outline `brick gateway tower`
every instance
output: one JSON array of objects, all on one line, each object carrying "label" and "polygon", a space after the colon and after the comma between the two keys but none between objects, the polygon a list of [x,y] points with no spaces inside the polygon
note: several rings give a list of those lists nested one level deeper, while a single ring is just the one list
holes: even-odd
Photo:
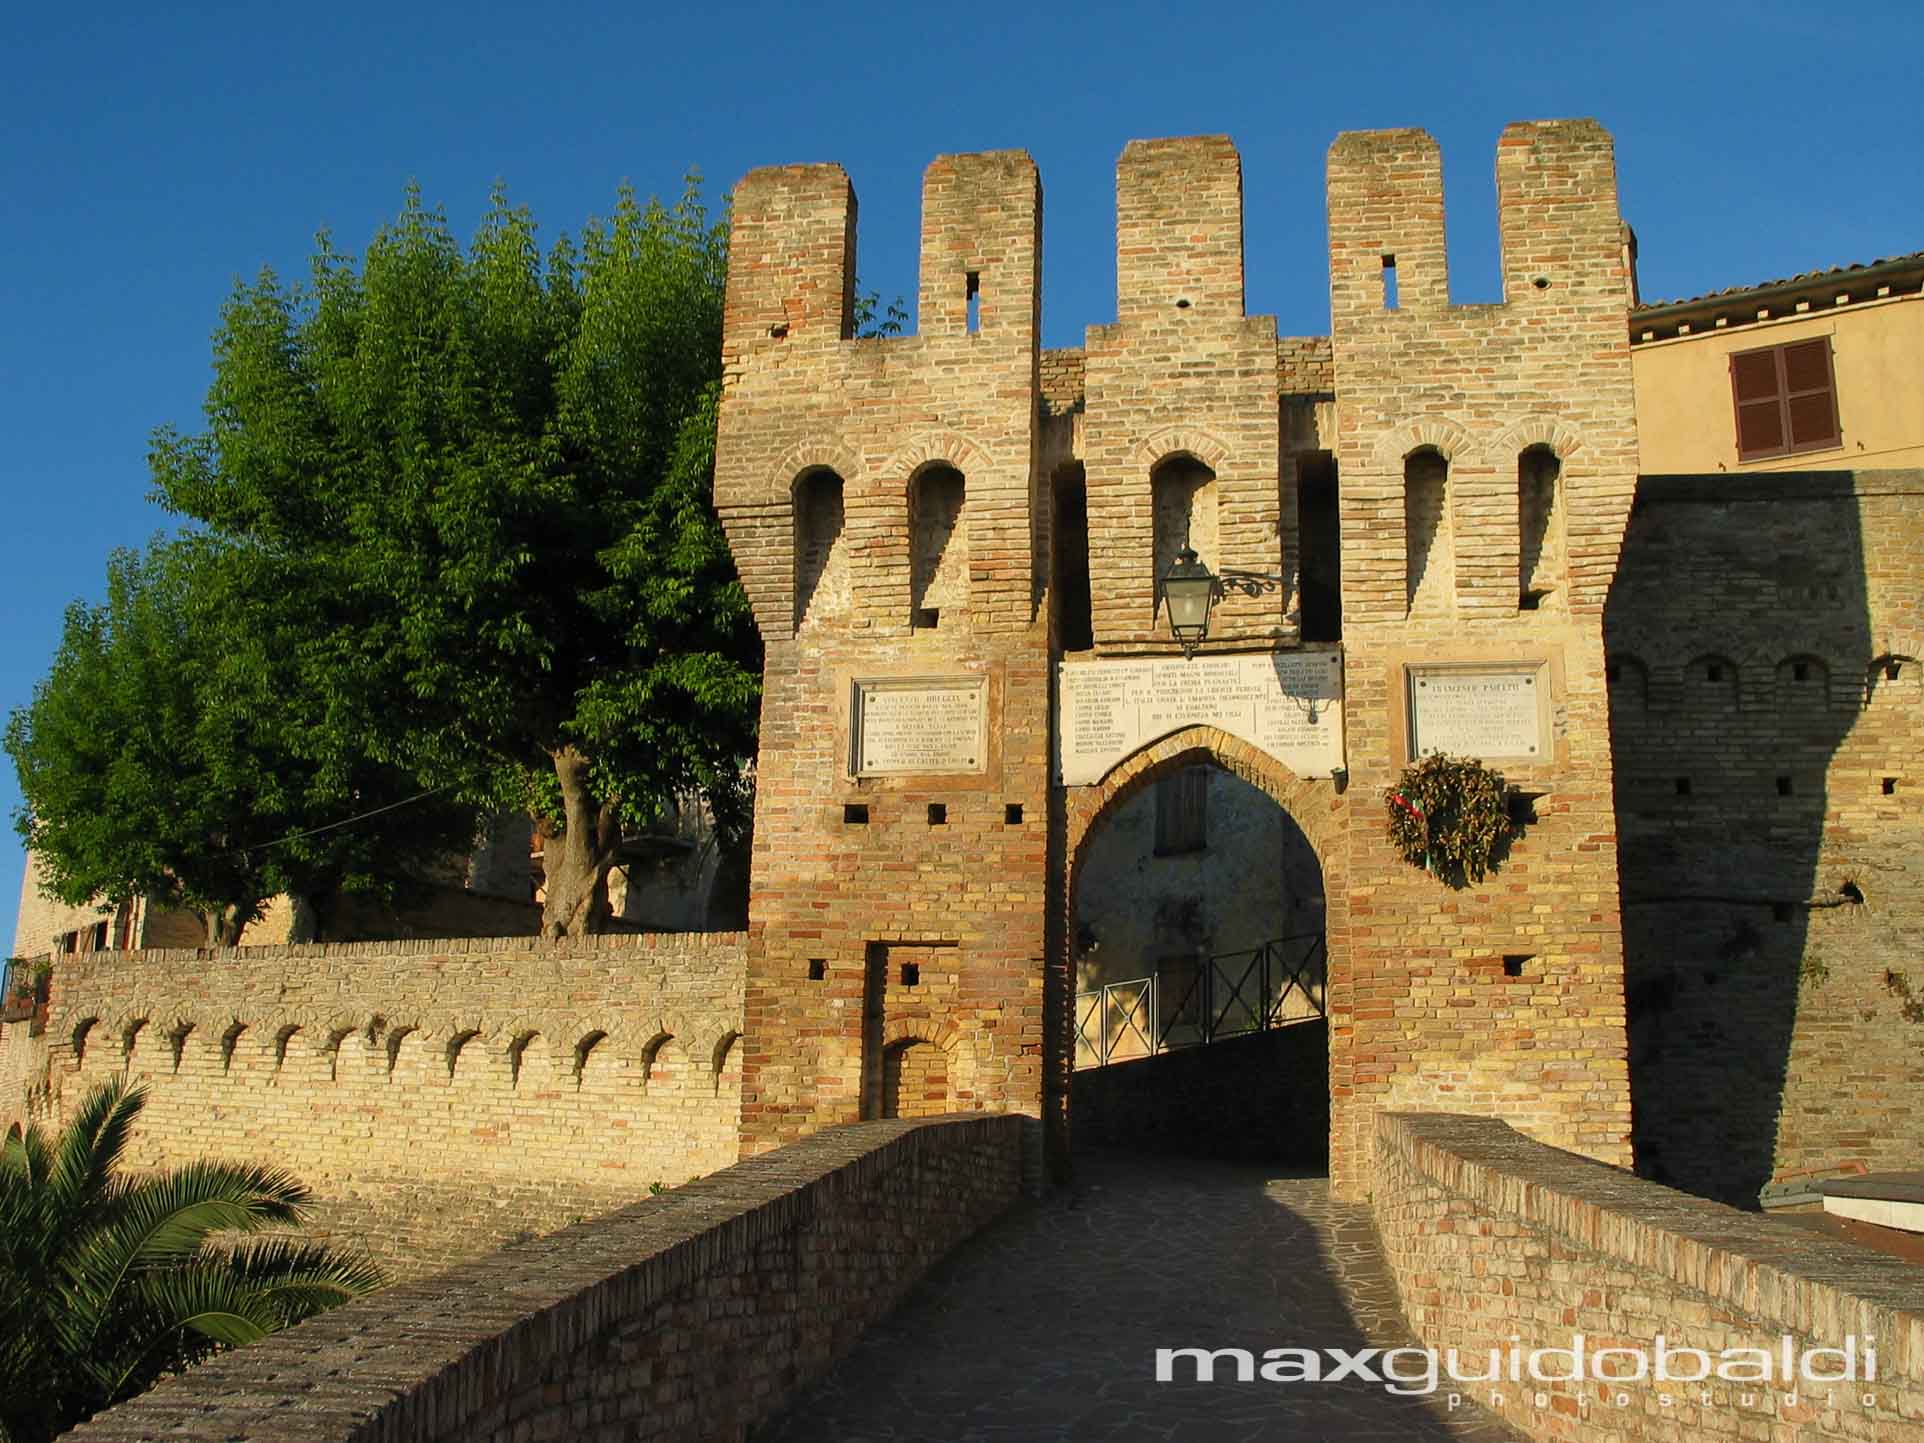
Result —
[{"label": "brick gateway tower", "polygon": [[[1131,143],[1118,166],[1118,313],[1077,352],[1039,352],[1040,182],[1023,152],[940,157],[925,175],[917,335],[852,339],[857,205],[846,174],[834,164],[758,169],[736,188],[715,497],[768,650],[752,879],[741,1139],[745,1154],[854,1118],[984,1108],[1034,1115],[1059,1149],[1071,1052],[1069,902],[1081,844],[1106,811],[1168,769],[1204,759],[1245,776],[1282,805],[1318,854],[1327,895],[1332,1175],[1346,1194],[1363,1189],[1372,1114],[1386,1107],[1496,1113],[1536,1137],[1616,1163],[1630,1161],[1621,945],[1601,618],[1636,480],[1627,276],[1610,138],[1590,121],[1513,125],[1497,152],[1505,302],[1449,304],[1439,150],[1420,130],[1344,134],[1329,152],[1331,337],[1277,339],[1273,318],[1244,315],[1240,158],[1222,137]],[[1382,791],[1424,747],[1479,753],[1533,800],[1536,819],[1487,883],[1456,892],[1401,860],[1385,835]],[[1158,611],[1155,579],[1184,543],[1211,565],[1273,578],[1222,600],[1198,656],[1184,660]]]}]

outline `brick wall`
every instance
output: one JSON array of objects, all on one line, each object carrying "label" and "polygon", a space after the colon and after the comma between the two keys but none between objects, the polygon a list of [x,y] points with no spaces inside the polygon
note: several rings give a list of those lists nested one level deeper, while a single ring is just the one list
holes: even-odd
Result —
[{"label": "brick wall", "polygon": [[[1587,1348],[1653,1348],[1660,1333],[1670,1349],[1762,1348],[1776,1358],[1787,1335],[1800,1350],[1875,1338],[1876,1382],[1864,1385],[1804,1385],[1788,1403],[1784,1387],[1714,1382],[1705,1401],[1703,1385],[1636,1383],[1441,1384],[1487,1405],[1535,1439],[1571,1439],[1889,1440],[1911,1436],[1924,1407],[1924,1274],[1873,1253],[1681,1193],[1532,1141],[1495,1120],[1446,1115],[1391,1113],[1376,1118],[1372,1207],[1408,1321],[1425,1346],[1458,1352],[1461,1373],[1487,1372],[1490,1350],[1565,1348],[1581,1333]],[[1687,1374],[1699,1365],[1684,1357],[1671,1370]],[[1549,1371],[1570,1366],[1551,1358]]]},{"label": "brick wall", "polygon": [[1239,650],[1290,642],[1298,636],[1294,497],[1280,486],[1279,356],[1274,317],[1245,315],[1241,157],[1227,138],[1216,136],[1130,142],[1117,164],[1118,321],[1086,333],[1083,456],[1087,477],[1090,587],[1096,648],[1103,655],[1169,647],[1158,605],[1152,472],[1172,462],[1205,465],[1213,475],[1215,526],[1191,538],[1208,566],[1285,574],[1283,586],[1256,597],[1230,593],[1214,609],[1207,648]]},{"label": "brick wall", "polygon": [[[1033,163],[1020,151],[937,158],[925,175],[918,335],[848,340],[856,204],[845,174],[832,164],[756,170],[735,190],[716,480],[716,501],[767,647],[751,888],[742,1135],[747,1151],[771,1147],[817,1127],[895,1111],[904,1076],[923,1092],[916,1105],[1039,1112],[1048,809],[1049,620],[1042,596],[1048,516],[1036,465],[1040,191]],[[850,697],[856,682],[897,677],[981,681],[986,699],[986,752],[947,772],[858,776],[851,764]],[[967,559],[931,618],[914,616],[912,551],[911,496],[926,473],[942,466],[961,473],[964,498],[950,548]],[[810,536],[816,510],[797,506],[798,488],[840,483],[840,533]],[[918,1046],[942,1053],[941,1060],[906,1056]]]},{"label": "brick wall", "polygon": [[137,1168],[206,1156],[258,1161],[264,1149],[316,1193],[323,1232],[368,1247],[400,1275],[428,1270],[521,1233],[540,1233],[733,1162],[739,1095],[744,939],[741,934],[611,936],[558,945],[522,938],[84,955],[62,959],[54,979],[47,1036],[56,1113],[64,1114],[92,1080],[121,1072],[146,1083],[150,1097],[127,1158]]},{"label": "brick wall", "polygon": [[[1329,899],[1334,1173],[1342,1190],[1358,1190],[1373,1109],[1410,1102],[1498,1112],[1555,1141],[1626,1161],[1630,1125],[1601,612],[1634,488],[1635,444],[1625,273],[1610,139],[1590,121],[1512,126],[1497,155],[1506,299],[1495,307],[1448,304],[1439,155],[1420,131],[1347,134],[1330,152],[1333,337],[1277,338],[1273,318],[1245,315],[1240,156],[1222,136],[1131,142],[1118,163],[1118,320],[1089,330],[1082,353],[1036,351],[1038,182],[1026,155],[941,157],[925,181],[919,336],[849,340],[856,204],[838,166],[754,171],[736,191],[716,487],[718,504],[768,648],[751,918],[743,1136],[753,1149],[874,1110],[892,1042],[941,1047],[949,1102],[1059,1113],[1068,1086],[1068,902],[1083,840],[1122,786],[1180,761],[1165,737],[1094,789],[1048,790],[1053,543],[1048,489],[1059,477],[1086,485],[1088,592],[1096,657],[1171,650],[1156,602],[1157,558],[1183,523],[1211,566],[1276,575],[1278,585],[1221,599],[1205,647],[1249,651],[1297,644],[1304,596],[1298,467],[1339,468],[1349,784],[1302,782],[1259,758],[1193,738],[1176,749],[1246,775],[1284,804],[1318,851]],[[1489,884],[1454,894],[1394,856],[1383,832],[1380,791],[1407,759],[1405,667],[1416,661],[1532,662],[1552,694],[1549,754],[1510,768],[1511,780],[1542,797],[1537,821]],[[850,763],[850,691],[861,678],[981,676],[988,694],[989,754],[968,774],[862,777]],[[916,624],[911,494],[930,464],[961,471],[967,497],[953,543],[967,554],[967,588],[947,595],[937,626]],[[1405,458],[1433,446],[1449,465],[1427,604],[1406,606]],[[1557,455],[1562,489],[1541,542],[1525,539],[1518,466],[1531,446]],[[913,996],[884,988],[899,948],[928,949],[942,986]],[[1156,476],[1175,464],[1194,499],[1158,519]],[[1541,549],[1554,583],[1526,608],[1520,576]],[[1403,282],[1397,307],[1385,307],[1382,259],[1395,255]]]},{"label": "brick wall", "polygon": [[47,1040],[44,1033],[36,1036],[31,1021],[0,1022],[0,1138],[16,1126],[23,1126],[34,1119],[36,1109],[29,1103],[29,1095],[41,1086],[47,1072],[48,1060]]},{"label": "brick wall", "polygon": [[[1347,937],[1339,936],[1345,909],[1331,886],[1332,1173],[1341,1191],[1358,1191],[1376,1107],[1420,1106],[1503,1115],[1533,1135],[1612,1161],[1628,1162],[1630,1124],[1609,737],[1600,618],[1636,482],[1635,424],[1626,318],[1629,303],[1610,138],[1591,121],[1515,124],[1504,131],[1496,156],[1504,303],[1451,305],[1445,254],[1440,150],[1419,130],[1346,133],[1330,149],[1328,172],[1349,791]],[[1551,691],[1550,753],[1536,760],[1491,759],[1513,785],[1541,796],[1531,825],[1487,882],[1454,892],[1400,860],[1387,839],[1381,794],[1407,761],[1407,667],[1437,662],[1533,662]],[[1520,606],[1519,456],[1529,446],[1547,446],[1561,460],[1560,542],[1568,562],[1564,582],[1534,610]],[[1445,511],[1430,550],[1429,583],[1410,606],[1404,468],[1428,448],[1446,461]],[[1521,977],[1505,976],[1502,957],[1525,956]],[[1385,260],[1394,260],[1396,305],[1389,305]]]},{"label": "brick wall", "polygon": [[619,1212],[489,1256],[428,1282],[364,1299],[190,1371],[67,1435],[96,1443],[149,1438],[185,1423],[199,1437],[272,1437],[290,1442],[372,1438],[507,1443],[533,1438],[738,1438],[813,1381],[945,1253],[1008,1208],[1020,1190],[1022,1142],[1016,1118],[950,1118],[919,1122],[875,1122],[827,1131]]},{"label": "brick wall", "polygon": [[1607,615],[1638,1167],[1663,1182],[1745,1204],[1767,1188],[1798,1190],[1815,1177],[1912,1167],[1924,1149],[1924,1119],[1910,1101],[1924,1084],[1924,1024],[1904,1020],[1902,988],[1924,989],[1924,784],[1915,761],[1924,749],[1924,566],[1923,472],[1898,470],[1643,478]]}]

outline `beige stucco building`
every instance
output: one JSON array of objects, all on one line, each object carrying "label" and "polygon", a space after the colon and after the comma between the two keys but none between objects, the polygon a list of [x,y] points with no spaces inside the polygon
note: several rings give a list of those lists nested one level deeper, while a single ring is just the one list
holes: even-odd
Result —
[{"label": "beige stucco building", "polygon": [[1640,468],[1644,474],[1917,467],[1924,460],[1924,252],[1712,293],[1692,299],[1639,306],[1630,317]]}]

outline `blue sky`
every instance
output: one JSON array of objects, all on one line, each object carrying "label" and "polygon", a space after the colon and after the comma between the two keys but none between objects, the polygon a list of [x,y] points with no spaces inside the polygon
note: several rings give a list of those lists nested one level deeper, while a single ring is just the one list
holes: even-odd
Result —
[{"label": "blue sky", "polygon": [[[860,194],[864,285],[914,300],[919,173],[935,153],[1010,147],[1032,151],[1044,181],[1044,344],[1080,345],[1084,326],[1114,319],[1113,161],[1129,138],[1223,132],[1244,158],[1249,311],[1274,314],[1286,335],[1328,330],[1321,164],[1338,130],[1421,124],[1443,143],[1455,299],[1496,300],[1493,145],[1508,120],[1593,115],[1616,135],[1623,209],[1639,234],[1645,298],[1666,298],[1924,248],[1917,58],[1924,48],[1924,8],[1863,4],[1833,22],[1822,7],[1765,0],[1739,5],[1186,5],[627,5],[355,4],[291,7],[187,1],[179,5],[24,6],[9,24],[0,127],[0,482],[7,503],[0,709],[26,704],[57,643],[64,606],[101,592],[108,549],[141,543],[168,523],[147,501],[146,439],[163,422],[194,429],[209,376],[208,336],[233,281],[267,266],[299,276],[320,226],[357,251],[413,178],[466,235],[499,177],[551,234],[610,208],[620,182],[672,196],[685,169],[699,167],[715,196],[756,164],[840,160]],[[21,856],[11,833],[0,838],[0,941],[11,942]],[[6,765],[0,803],[10,815],[20,799]]]}]

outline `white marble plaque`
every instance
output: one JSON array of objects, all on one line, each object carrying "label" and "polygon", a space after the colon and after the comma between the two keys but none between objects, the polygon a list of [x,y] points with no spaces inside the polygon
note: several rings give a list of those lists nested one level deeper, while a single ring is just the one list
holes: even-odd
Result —
[{"label": "white marble plaque", "polygon": [[1265,751],[1303,778],[1326,777],[1343,766],[1342,670],[1340,653],[1318,651],[1241,655],[1100,660],[1058,664],[1058,781],[1069,786],[1095,784],[1118,762],[1145,745],[1189,725],[1212,725]]},{"label": "white marble plaque", "polygon": [[984,770],[987,690],[984,677],[858,680],[853,684],[850,721],[851,771],[856,775],[971,773]]},{"label": "white marble plaque", "polygon": [[1411,755],[1419,756],[1441,753],[1483,760],[1498,758],[1536,759],[1544,755],[1544,681],[1536,664],[1505,667],[1475,668],[1411,668],[1408,673]]}]

